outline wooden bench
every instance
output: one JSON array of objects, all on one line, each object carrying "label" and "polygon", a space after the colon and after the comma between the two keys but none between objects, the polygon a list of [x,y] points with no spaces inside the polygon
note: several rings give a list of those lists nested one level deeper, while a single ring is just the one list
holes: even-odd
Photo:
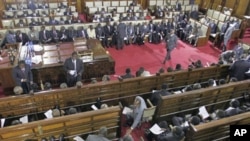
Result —
[{"label": "wooden bench", "polygon": [[197,90],[191,91],[185,93],[172,95],[168,96],[163,96],[159,105],[157,109],[156,119],[159,120],[171,120],[172,117],[177,114],[191,114],[201,106],[206,106],[207,112],[211,112],[215,109],[222,109],[227,107],[230,100],[234,98],[242,98],[243,93],[249,91],[250,89],[250,80],[245,80],[247,81],[242,81],[215,87],[205,88]]},{"label": "wooden bench", "polygon": [[85,137],[89,134],[96,134],[100,127],[104,126],[108,128],[109,133],[114,132],[118,135],[120,131],[118,130],[120,125],[120,116],[121,110],[119,106],[114,106],[107,109],[95,110],[97,111],[91,111],[70,115],[49,119],[22,124],[3,128],[0,128],[0,141],[19,141],[27,139],[37,139],[39,140],[44,137],[54,136],[57,137],[61,134],[65,134],[68,138],[72,140],[76,135],[80,135]]},{"label": "wooden bench", "polygon": [[26,114],[36,112],[43,112],[57,105],[63,108],[70,106],[79,105],[85,106],[93,104],[99,96],[106,104],[111,105],[117,105],[119,101],[125,104],[129,103],[133,103],[134,99],[137,95],[143,95],[145,99],[150,96],[152,89],[160,89],[163,83],[167,83],[169,86],[169,88],[179,87],[198,82],[204,82],[211,78],[217,79],[226,77],[228,72],[228,66],[211,66],[213,67],[197,69],[190,71],[186,70],[175,72],[162,74],[159,76],[139,77],[130,79],[124,79],[121,83],[117,80],[111,81],[109,82],[92,84],[81,87],[83,88],[78,88],[74,87],[65,89],[59,89],[55,90],[38,92],[33,95],[23,95],[10,97],[0,98],[0,112],[4,117],[11,116]]},{"label": "wooden bench", "polygon": [[195,125],[191,125],[190,131],[189,129],[186,136],[186,141],[196,141],[200,140],[204,141],[207,140],[211,141],[218,140],[224,140],[229,139],[230,124],[231,125],[249,125],[250,123],[250,112],[246,112],[248,113],[244,113],[237,115],[213,121],[194,126]]}]

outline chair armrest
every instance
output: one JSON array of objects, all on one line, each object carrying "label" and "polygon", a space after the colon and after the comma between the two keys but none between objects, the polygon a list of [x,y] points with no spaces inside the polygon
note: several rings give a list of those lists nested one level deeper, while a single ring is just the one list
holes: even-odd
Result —
[{"label": "chair armrest", "polygon": [[154,106],[148,98],[147,101],[151,108],[152,107]]}]

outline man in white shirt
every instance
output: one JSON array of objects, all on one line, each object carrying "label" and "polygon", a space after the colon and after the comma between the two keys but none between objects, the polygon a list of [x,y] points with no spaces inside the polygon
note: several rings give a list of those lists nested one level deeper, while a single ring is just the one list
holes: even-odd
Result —
[{"label": "man in white shirt", "polygon": [[91,24],[87,30],[87,33],[89,38],[96,39],[96,34],[95,30]]}]

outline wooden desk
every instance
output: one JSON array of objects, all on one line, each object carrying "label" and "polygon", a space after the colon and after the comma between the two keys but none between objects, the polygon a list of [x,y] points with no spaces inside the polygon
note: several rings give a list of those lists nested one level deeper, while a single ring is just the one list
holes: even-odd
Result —
[{"label": "wooden desk", "polygon": [[[62,82],[66,82],[66,75],[63,69],[63,63],[67,58],[71,56],[71,54],[74,50],[72,41],[67,43],[63,43],[56,45],[57,44],[51,45],[43,45],[44,51],[43,55],[41,54],[36,54],[36,56],[42,56],[42,62],[37,64],[33,64],[32,69],[33,74],[34,82],[40,84],[40,80],[42,80],[44,84],[46,82],[51,82],[54,87],[58,87]],[[106,52],[103,48],[98,40],[88,40],[87,45],[93,52],[94,59],[92,61],[84,62],[84,67],[83,80],[88,81],[93,77],[97,78],[101,78],[104,74],[115,74],[115,62],[112,57],[108,54]],[[15,85],[14,81],[11,74],[13,67],[17,65],[17,63],[12,67],[8,62],[8,58],[4,58],[4,61],[0,62],[0,82],[2,82],[3,88],[7,91],[11,91]]]}]

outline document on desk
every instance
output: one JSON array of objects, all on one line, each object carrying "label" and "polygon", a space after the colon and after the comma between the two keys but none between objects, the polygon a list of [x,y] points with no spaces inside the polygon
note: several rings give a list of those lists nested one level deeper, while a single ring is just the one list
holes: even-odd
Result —
[{"label": "document on desk", "polygon": [[5,119],[6,118],[2,118],[1,121],[1,128],[3,128],[4,127]]},{"label": "document on desk", "polygon": [[44,113],[44,114],[48,119],[51,118],[53,118],[52,111],[51,109]]},{"label": "document on desk", "polygon": [[19,120],[24,124],[24,123],[28,123],[28,116],[27,115],[25,116],[20,118]]},{"label": "document on desk", "polygon": [[75,141],[84,141],[84,139],[80,138],[82,137],[77,136],[73,138]]},{"label": "document on desk", "polygon": [[98,110],[98,108],[94,105],[93,105],[90,107],[94,110]]},{"label": "document on desk", "polygon": [[155,124],[149,129],[153,134],[158,135],[164,132],[159,126],[158,124]]},{"label": "document on desk", "polygon": [[134,111],[132,109],[128,107],[124,107],[122,114],[126,115],[127,114],[132,113]]},{"label": "document on desk", "polygon": [[205,119],[209,117],[209,115],[205,107],[206,106],[203,106],[199,108],[199,115],[201,115],[203,119]]}]

